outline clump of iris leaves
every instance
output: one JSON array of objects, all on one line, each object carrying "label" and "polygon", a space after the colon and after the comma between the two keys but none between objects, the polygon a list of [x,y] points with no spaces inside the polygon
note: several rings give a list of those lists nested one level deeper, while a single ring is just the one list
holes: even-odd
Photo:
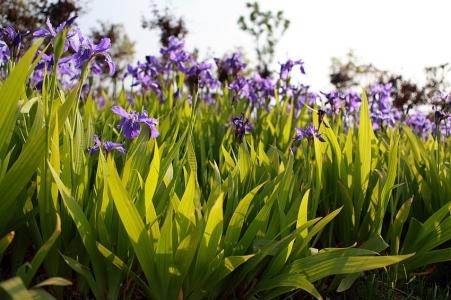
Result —
[{"label": "clump of iris leaves", "polygon": [[[109,53],[110,41],[105,38],[94,44],[70,20],[54,28],[51,23],[34,33],[18,32],[12,27],[2,28],[0,35],[0,104],[0,261],[2,298],[21,299],[62,299],[69,295],[101,299],[284,299],[301,292],[320,299],[332,291],[347,291],[366,271],[383,268],[393,283],[433,272],[434,268],[451,259],[451,193],[449,112],[437,110],[432,119],[419,111],[405,116],[391,106],[390,85],[375,84],[370,91],[317,93],[302,85],[293,84],[290,74],[297,66],[305,74],[303,60],[289,60],[281,66],[278,78],[264,78],[250,72],[237,53],[210,62],[200,62],[184,48],[184,42],[175,38],[156,56],[148,56],[127,70],[122,90],[114,98],[96,87],[96,76],[116,70]],[[37,40],[29,49],[21,49],[22,39],[32,36]]]}]

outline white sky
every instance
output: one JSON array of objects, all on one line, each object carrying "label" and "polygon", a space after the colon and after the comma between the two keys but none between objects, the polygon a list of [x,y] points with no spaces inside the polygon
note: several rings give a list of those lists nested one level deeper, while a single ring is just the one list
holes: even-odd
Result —
[{"label": "white sky", "polygon": [[[421,80],[424,66],[451,62],[451,0],[376,0],[259,0],[262,9],[284,10],[285,16],[291,21],[291,25],[278,46],[275,61],[282,62],[289,58],[297,59],[301,58],[305,61],[307,76],[302,77],[302,82],[310,84],[316,89],[328,88],[328,74],[332,56],[343,57],[352,48],[361,63],[373,62],[378,67],[395,71],[415,80]],[[253,57],[253,45],[252,38],[238,29],[237,18],[245,12],[245,0],[156,0],[157,5],[161,8],[168,5],[176,16],[183,16],[188,28],[187,49],[198,47],[203,55],[212,54],[219,56],[224,53],[232,51],[241,46],[249,57]],[[123,23],[131,39],[136,41],[136,60],[147,54],[157,54],[159,47],[158,33],[141,29],[142,15],[150,12],[150,0],[90,0],[88,1],[89,12],[78,20],[83,30],[93,27],[98,19],[106,21]]]}]

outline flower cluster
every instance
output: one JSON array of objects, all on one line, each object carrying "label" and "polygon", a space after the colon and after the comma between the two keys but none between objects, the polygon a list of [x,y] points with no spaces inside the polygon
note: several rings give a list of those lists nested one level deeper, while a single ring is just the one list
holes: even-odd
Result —
[{"label": "flower cluster", "polygon": [[241,52],[236,52],[231,55],[227,56],[223,59],[217,58],[214,59],[217,67],[217,76],[218,80],[222,83],[230,82],[234,79],[238,77],[246,68],[247,64],[241,61]]},{"label": "flower cluster", "polygon": [[298,141],[300,141],[304,139],[311,141],[315,138],[322,142],[325,142],[325,140],[322,136],[322,134],[318,132],[318,131],[314,125],[310,125],[304,128],[295,128],[296,134],[296,135],[293,139],[293,140]]},{"label": "flower cluster", "polygon": [[146,125],[149,129],[151,138],[154,139],[158,137],[160,133],[155,127],[158,123],[158,120],[154,118],[149,118],[147,113],[144,109],[141,114],[134,111],[128,113],[126,110],[119,106],[113,106],[111,109],[115,114],[120,116],[121,118],[118,128],[122,130],[125,138],[131,140],[135,138],[140,134],[141,128],[141,124]]},{"label": "flower cluster", "polygon": [[3,28],[0,28],[0,61],[4,62],[11,57],[17,58],[21,49],[23,41],[23,38],[29,34],[29,31],[22,32],[15,30],[15,28],[9,25]]},{"label": "flower cluster", "polygon": [[106,141],[102,142],[98,136],[94,135],[93,139],[94,143],[94,145],[87,148],[87,152],[91,155],[95,154],[97,152],[102,148],[105,152],[109,152],[116,151],[122,154],[125,154],[125,150],[122,143],[115,143],[110,141]]},{"label": "flower cluster", "polygon": [[372,119],[373,129],[377,130],[381,128],[385,125],[392,128],[395,126],[395,122],[401,120],[401,112],[397,109],[392,107],[393,100],[391,96],[392,92],[392,84],[374,84],[368,96],[372,98],[370,102],[370,115]]},{"label": "flower cluster", "polygon": [[102,38],[98,44],[94,44],[91,40],[83,36],[83,35],[79,29],[76,29],[75,33],[70,40],[70,45],[72,49],[75,53],[72,55],[72,59],[78,69],[82,69],[85,64],[89,61],[92,61],[91,68],[94,74],[98,74],[102,73],[103,69],[96,60],[92,59],[98,57],[102,58],[107,65],[108,66],[110,75],[115,74],[115,65],[112,60],[108,52],[111,47],[111,42],[109,38]]},{"label": "flower cluster", "polygon": [[[261,76],[248,70],[239,52],[214,59],[214,63],[198,60],[198,54],[188,52],[185,48],[185,40],[170,36],[167,46],[160,49],[160,56],[146,56],[144,61],[138,61],[136,65],[128,65],[125,76],[132,76],[132,87],[138,87],[131,92],[146,96],[148,92],[156,94],[161,103],[167,99],[168,86],[172,88],[173,99],[191,102],[194,94],[204,103],[213,104],[224,93],[230,93],[232,100],[250,102],[251,115],[257,109],[271,110],[275,104],[276,94],[281,99],[290,99],[286,106],[289,113],[293,108],[296,119],[303,110],[313,111],[312,107],[319,107],[318,111],[319,127],[310,126],[297,130],[296,140],[313,137],[322,140],[320,128],[327,125],[322,121],[327,114],[332,119],[341,118],[345,127],[350,128],[359,122],[359,110],[362,100],[360,94],[352,90],[346,92],[334,90],[318,93],[311,90],[309,86],[301,84],[292,84],[290,75],[294,68],[298,67],[301,73],[305,74],[304,62],[300,60],[288,60],[280,65],[280,71],[276,78]],[[40,91],[45,75],[57,69],[59,83],[65,88],[72,88],[80,78],[85,66],[89,65],[93,74],[98,75],[108,68],[110,74],[116,73],[116,69],[109,53],[111,42],[107,37],[96,43],[84,36],[80,30],[74,26],[75,17],[54,27],[48,19],[45,26],[33,32],[32,37],[48,39],[53,46],[58,34],[65,33],[64,54],[56,60],[51,52],[41,53],[41,60],[30,77],[30,83]],[[449,113],[445,110],[437,110],[435,115],[411,111],[406,114],[393,106],[393,88],[391,84],[377,83],[372,85],[368,93],[368,102],[374,131],[396,126],[401,121],[412,128],[424,138],[428,138],[432,132],[434,136],[440,131],[446,135],[450,134]],[[149,128],[151,137],[155,138],[160,134],[156,128],[158,121],[147,116],[147,112],[138,113],[134,111],[128,112],[116,105],[112,111],[121,117],[119,126],[127,140],[133,139],[140,134],[141,124],[145,124]],[[0,29],[0,66],[3,76],[8,69],[1,67],[18,58],[24,39],[30,32],[20,32],[9,26]],[[244,134],[253,130],[248,120],[243,116],[231,119],[236,135],[241,140]],[[91,95],[96,101],[100,111],[106,103],[100,93],[93,93],[89,85],[83,85],[82,96]],[[451,102],[449,94],[439,94],[437,100]],[[134,105],[133,96],[129,104]]]},{"label": "flower cluster", "polygon": [[[103,72],[103,62],[108,66],[110,74],[115,73],[115,66],[108,52],[112,46],[109,38],[102,38],[98,44],[93,43],[90,39],[86,38],[78,28],[73,28],[75,17],[59,24],[55,29],[49,19],[47,19],[45,28],[41,28],[32,33],[32,37],[39,38],[50,38],[50,42],[53,46],[55,39],[63,30],[67,30],[66,40],[64,40],[63,55],[59,59],[57,64],[58,78],[63,87],[73,87],[76,80],[80,79],[83,68],[89,61],[91,64],[91,72],[97,75]],[[25,36],[29,35],[29,32],[18,32],[10,25],[0,29],[0,66],[6,64],[11,58],[15,58],[18,55]],[[44,77],[44,74],[49,73],[55,64],[55,59],[54,54],[43,53],[39,62],[30,78],[30,83],[40,91]]]},{"label": "flower cluster", "polygon": [[193,60],[192,66],[184,72],[187,77],[187,80],[190,81],[193,86],[197,88],[201,88],[207,87],[211,89],[216,87],[218,83],[213,77],[211,72],[212,66],[211,64],[203,63],[197,63]]},{"label": "flower cluster", "polygon": [[130,75],[133,77],[133,81],[132,86],[138,86],[147,91],[151,90],[158,94],[161,94],[159,77],[161,72],[165,70],[160,63],[158,59],[154,56],[145,56],[145,62],[138,62],[136,67],[131,66],[133,65],[128,65],[127,70],[126,76]]},{"label": "flower cluster", "polygon": [[244,135],[253,131],[253,127],[250,123],[248,118],[245,118],[245,116],[243,112],[239,117],[235,117],[231,119],[231,123],[233,126],[235,135],[241,143],[242,140]]},{"label": "flower cluster", "polygon": [[304,64],[305,63],[301,60],[294,61],[290,59],[288,61],[282,64],[281,63],[280,74],[280,78],[283,82],[284,81],[288,80],[290,72],[294,66],[298,65],[300,66],[300,70],[302,74],[305,74]]},{"label": "flower cluster", "polygon": [[186,67],[185,63],[189,61],[190,57],[189,53],[184,50],[185,41],[181,39],[177,39],[177,38],[173,36],[169,38],[168,45],[166,48],[161,48],[160,51],[164,60],[166,61],[166,70],[168,71],[172,70],[176,70],[184,72],[186,71]]}]

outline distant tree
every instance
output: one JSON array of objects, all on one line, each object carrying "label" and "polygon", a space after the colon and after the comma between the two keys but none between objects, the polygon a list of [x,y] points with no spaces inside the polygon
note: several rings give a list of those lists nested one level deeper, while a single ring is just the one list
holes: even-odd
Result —
[{"label": "distant tree", "polygon": [[355,87],[362,84],[366,81],[367,82],[373,82],[379,78],[383,72],[383,71],[371,64],[362,64],[358,63],[357,59],[353,51],[349,51],[346,56],[345,60],[342,60],[336,57],[332,57],[332,62],[330,70],[330,83],[336,87],[336,89],[344,91],[350,88]]},{"label": "distant tree", "polygon": [[48,17],[54,24],[59,24],[64,21],[70,18],[76,16],[80,16],[84,12],[82,2],[79,0],[60,0],[53,2],[46,0],[40,0],[46,3],[44,10],[44,15]]},{"label": "distant tree", "polygon": [[391,83],[393,87],[392,96],[394,100],[393,105],[401,110],[406,114],[411,109],[419,105],[426,104],[430,104],[433,102],[436,107],[443,108],[448,107],[447,98],[438,96],[442,91],[446,91],[451,87],[451,83],[447,80],[447,76],[451,70],[449,64],[443,64],[436,66],[425,67],[425,77],[426,81],[424,85],[420,85],[407,79],[401,75],[390,71],[380,69],[371,64],[362,64],[358,62],[353,52],[351,50],[347,55],[345,60],[341,60],[333,57],[332,62],[330,75],[330,82],[337,90],[344,91],[362,86],[367,86],[375,82],[386,83]]},{"label": "distant tree", "polygon": [[107,23],[109,22],[98,21],[98,26],[91,29],[90,37],[96,44],[104,37],[110,38],[112,46],[109,52],[116,66],[116,72],[111,76],[105,72],[105,76],[104,80],[111,79],[113,82],[113,90],[116,91],[116,84],[120,76],[124,75],[127,65],[127,63],[133,60],[135,52],[135,42],[130,39],[125,30],[123,24]]},{"label": "distant tree", "polygon": [[144,29],[155,30],[160,30],[160,41],[162,46],[167,47],[169,39],[169,37],[174,36],[180,39],[186,37],[188,30],[186,26],[185,22],[182,17],[176,17],[172,14],[170,12],[168,7],[165,7],[163,11],[157,7],[155,3],[151,1],[152,10],[151,11],[151,16],[150,18],[143,16],[142,19],[142,26]]},{"label": "distant tree", "polygon": [[2,25],[11,24],[19,31],[24,31],[28,30],[32,31],[44,26],[47,18],[51,20],[52,24],[56,25],[74,16],[81,15],[84,11],[82,1],[78,0],[59,0],[55,1],[45,0],[2,0],[0,7],[0,21]]},{"label": "distant tree", "polygon": [[11,25],[18,31],[22,33],[22,49],[27,49],[30,45],[32,41],[32,37],[31,33],[39,28],[46,27],[46,21],[49,17],[50,22],[55,26],[75,16],[81,15],[84,11],[80,0],[60,0],[56,1],[42,0],[0,0],[0,27]]},{"label": "distant tree", "polygon": [[278,11],[274,13],[271,11],[262,11],[257,1],[246,3],[246,6],[250,11],[248,16],[240,16],[238,20],[238,24],[243,31],[249,33],[254,38],[255,44],[255,49],[258,61],[257,70],[262,77],[265,78],[270,77],[271,73],[270,67],[274,59],[275,49],[278,43],[283,35],[289,27],[290,21],[283,16],[283,11]]}]

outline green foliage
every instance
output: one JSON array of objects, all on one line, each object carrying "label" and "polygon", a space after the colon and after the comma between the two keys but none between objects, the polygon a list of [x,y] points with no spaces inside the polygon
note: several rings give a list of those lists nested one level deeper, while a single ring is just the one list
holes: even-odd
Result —
[{"label": "green foliage", "polygon": [[[319,299],[332,290],[345,291],[366,271],[387,267],[394,281],[413,274],[425,266],[449,261],[451,257],[451,185],[449,140],[440,143],[432,138],[424,142],[405,126],[373,133],[366,97],[363,93],[359,127],[346,131],[339,122],[325,118],[321,133],[326,141],[313,140],[293,141],[295,127],[304,126],[312,117],[317,124],[317,114],[304,109],[298,115],[288,108],[289,99],[279,99],[271,111],[218,95],[215,103],[205,103],[193,95],[193,105],[188,104],[187,95],[181,93],[178,99],[159,103],[155,94],[133,95],[136,109],[145,108],[149,115],[158,118],[161,135],[154,141],[144,131],[136,140],[126,142],[126,155],[102,151],[91,156],[85,151],[96,132],[104,140],[121,141],[121,133],[115,129],[117,121],[110,109],[113,99],[107,99],[107,109],[98,111],[93,100],[79,101],[83,79],[74,90],[63,90],[52,73],[45,77],[42,94],[27,89],[26,81],[35,63],[33,58],[39,42],[16,66],[0,88],[0,100],[5,104],[0,113],[1,134],[0,165],[0,253],[2,269],[9,270],[0,286],[13,299],[52,299],[49,293],[39,288],[44,285],[55,285],[47,290],[57,298],[63,298],[65,281],[59,277],[70,278],[82,296],[100,299],[116,299],[144,297],[154,299],[277,298],[302,290]],[[234,130],[225,128],[230,118],[242,112],[253,118],[254,131],[240,140],[234,136]],[[128,109],[124,90],[118,97],[118,103]],[[48,278],[36,287],[36,279]],[[172,95],[172,86],[165,93]]]}]

